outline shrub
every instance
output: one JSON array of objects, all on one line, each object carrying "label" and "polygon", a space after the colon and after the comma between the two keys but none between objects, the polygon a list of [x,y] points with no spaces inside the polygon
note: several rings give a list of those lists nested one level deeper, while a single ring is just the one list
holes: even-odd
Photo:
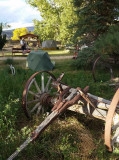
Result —
[{"label": "shrub", "polygon": [[103,55],[109,55],[114,58],[114,59],[116,63],[118,56],[119,58],[119,48],[118,50],[119,42],[119,25],[115,25],[117,26],[111,26],[108,32],[107,32],[99,37],[95,42],[94,47],[95,53]]},{"label": "shrub", "polygon": [[1,51],[7,41],[6,38],[6,34],[2,35],[2,24],[0,24],[0,49]]},{"label": "shrub", "polygon": [[107,59],[110,55],[113,59],[114,57],[115,64],[119,59],[119,52],[118,48],[119,44],[119,26],[117,25],[113,26],[111,26],[107,32],[103,34],[95,41],[91,47],[85,48],[81,51],[79,51],[78,55],[78,59],[74,62],[71,64],[77,68],[77,69],[82,67],[86,68],[92,66],[93,62],[94,62],[95,58],[96,57],[100,55],[103,59],[107,60]]},{"label": "shrub", "polygon": [[89,48],[85,48],[81,51],[79,51],[78,56],[78,58],[74,61],[71,63],[71,66],[75,67],[76,69],[83,68],[87,68],[88,66],[88,68],[92,67],[93,62],[96,56],[95,52],[94,52],[93,48],[89,47],[91,48],[87,47]]},{"label": "shrub", "polygon": [[14,60],[9,58],[4,61],[5,64],[10,64],[8,65],[13,64],[14,64]]}]

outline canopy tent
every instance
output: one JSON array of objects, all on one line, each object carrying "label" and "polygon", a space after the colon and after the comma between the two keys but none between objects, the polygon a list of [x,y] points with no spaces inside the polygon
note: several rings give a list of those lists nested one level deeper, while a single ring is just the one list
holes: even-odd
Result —
[{"label": "canopy tent", "polygon": [[45,49],[56,49],[57,48],[57,44],[55,40],[49,39],[47,40],[42,42],[42,48]]},{"label": "canopy tent", "polygon": [[54,67],[54,65],[53,65],[47,52],[42,50],[37,50],[39,51],[31,51],[27,57],[28,65],[28,67],[34,71],[49,71],[53,69]]}]

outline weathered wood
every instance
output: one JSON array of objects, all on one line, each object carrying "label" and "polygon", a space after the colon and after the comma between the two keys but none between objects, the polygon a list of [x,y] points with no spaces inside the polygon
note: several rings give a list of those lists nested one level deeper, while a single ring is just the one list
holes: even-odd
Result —
[{"label": "weathered wood", "polygon": [[40,102],[38,102],[32,109],[30,112],[30,113],[34,112],[38,107],[39,109]]},{"label": "weathered wood", "polygon": [[14,47],[11,49],[16,50],[21,50],[21,48],[14,48]]},{"label": "weathered wood", "polygon": [[67,109],[81,114],[85,114],[86,116],[86,114],[94,117],[100,119],[105,120],[107,113],[107,111],[99,109],[98,108],[94,109],[94,110],[91,114],[90,112],[90,108],[85,106],[79,105],[74,105],[70,107]]},{"label": "weathered wood", "polygon": [[[36,139],[39,134],[41,134],[44,129],[48,127],[51,122],[58,117],[58,115],[62,113],[63,112],[65,108],[59,112],[59,110],[58,111],[56,107],[56,110],[52,111],[52,113],[48,116],[46,118],[36,129],[33,133],[33,135],[31,134],[32,135],[28,138],[27,139],[19,148],[20,149],[18,149],[6,160],[11,160],[15,158],[24,148],[26,148],[27,145],[35,139]],[[65,100],[64,102],[61,102],[61,105],[59,104],[60,107],[58,108],[60,109],[62,108],[64,104],[67,104],[65,103],[73,99],[78,91],[77,89],[75,90],[71,93],[69,95]],[[66,106],[65,106],[66,108],[68,107]],[[75,101],[74,102],[75,104]]]},{"label": "weathered wood", "polygon": [[90,97],[98,101],[98,102],[102,102],[106,104],[109,104],[110,106],[111,101],[105,99],[91,94],[89,93],[88,92],[89,97]]},{"label": "weathered wood", "polygon": [[[12,56],[16,54],[14,53],[23,53],[23,50],[20,48],[14,48],[13,46],[12,51]],[[26,50],[30,51],[30,49],[28,49]],[[28,53],[29,53],[29,52],[28,51]]]},{"label": "weathered wood", "polygon": [[[88,92],[89,97],[90,97],[98,101],[99,103],[98,104],[100,109],[101,107],[100,108],[101,104],[102,102],[104,107],[105,104],[105,109],[109,109],[111,102],[111,101],[105,99],[91,94],[89,93]],[[119,109],[119,105],[117,105],[117,109]]]},{"label": "weathered wood", "polygon": [[12,48],[12,56],[16,54],[14,53],[23,53],[23,50],[20,48]]},{"label": "weathered wood", "polygon": [[27,104],[36,103],[34,102],[39,102],[39,99],[34,99],[36,100],[28,101],[27,100]]},{"label": "weathered wood", "polygon": [[23,149],[27,147],[27,145],[31,142],[36,138],[37,138],[38,135],[41,134],[44,129],[49,126],[50,123],[56,118],[57,118],[57,117],[59,113],[55,111],[53,111],[41,124],[37,127],[32,136],[32,133],[31,136],[29,136],[23,144],[6,160],[13,160]]},{"label": "weathered wood", "polygon": [[104,110],[108,110],[110,106],[110,105],[105,103],[99,102],[97,102],[97,108],[99,108]]},{"label": "weathered wood", "polygon": [[34,83],[39,94],[40,93],[41,95],[41,91],[37,83],[35,77],[34,79]]},{"label": "weathered wood", "polygon": [[[89,97],[95,99],[97,102],[97,109],[98,107],[104,109],[108,109],[110,105],[111,101],[105,99],[101,97],[99,97],[89,93],[87,93]],[[61,85],[63,89],[63,90],[67,88],[68,88],[68,86],[64,84],[61,84]],[[68,91],[71,92],[75,92],[78,90],[74,88],[72,88]],[[119,108],[119,105],[116,107]],[[53,85],[55,84],[54,82]],[[57,85],[57,84],[56,83],[56,85]]]},{"label": "weathered wood", "polygon": [[29,90],[28,92],[32,95],[38,98],[40,97],[38,94],[33,92]]}]

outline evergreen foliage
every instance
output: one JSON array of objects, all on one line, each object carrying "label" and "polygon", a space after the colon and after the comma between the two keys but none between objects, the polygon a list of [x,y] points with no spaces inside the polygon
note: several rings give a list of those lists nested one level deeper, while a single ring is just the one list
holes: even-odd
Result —
[{"label": "evergreen foliage", "polygon": [[93,65],[94,60],[97,56],[95,53],[95,51],[93,47],[87,47],[89,48],[84,48],[81,52],[81,49],[78,54],[78,58],[74,61],[71,63],[71,66],[75,67],[75,69],[83,69],[81,68],[86,69],[86,68],[91,69],[92,67],[92,63]]},{"label": "evergreen foliage", "polygon": [[6,38],[6,34],[2,35],[2,24],[0,24],[0,49],[1,51],[7,41]]},{"label": "evergreen foliage", "polygon": [[77,67],[85,66],[88,65],[88,66],[93,63],[93,58],[97,56],[98,55],[102,55],[104,58],[104,54],[107,55],[112,55],[115,60],[117,59],[119,41],[118,39],[119,35],[119,28],[118,24],[119,10],[119,1],[117,0],[112,1],[112,0],[106,1],[108,0],[86,0],[88,1],[82,0],[74,0],[74,4],[76,8],[76,12],[78,16],[78,22],[73,26],[78,29],[77,30],[74,36],[74,41],[78,41],[80,37],[80,40],[79,44],[81,45],[84,44],[88,46],[88,48],[81,51],[79,51],[79,59],[77,63]]},{"label": "evergreen foliage", "polygon": [[86,0],[88,1],[82,0],[74,0],[74,4],[76,8],[76,12],[78,16],[78,23],[74,24],[77,28],[77,30],[74,37],[75,39],[79,37],[81,37],[81,43],[91,46],[96,39],[102,34],[106,32],[107,32],[109,27],[117,22],[119,14],[119,1],[117,0],[96,0]]},{"label": "evergreen foliage", "polygon": [[109,31],[102,35],[95,41],[94,48],[96,54],[98,54],[110,56],[114,58],[115,64],[119,59],[119,25],[117,24],[118,25],[111,26],[109,29]]},{"label": "evergreen foliage", "polygon": [[101,54],[112,54],[114,53],[119,54],[119,46],[118,48],[119,44],[119,25],[114,25],[116,26],[111,26],[109,29],[109,31],[99,37],[96,41],[94,46],[95,48],[95,52]]}]

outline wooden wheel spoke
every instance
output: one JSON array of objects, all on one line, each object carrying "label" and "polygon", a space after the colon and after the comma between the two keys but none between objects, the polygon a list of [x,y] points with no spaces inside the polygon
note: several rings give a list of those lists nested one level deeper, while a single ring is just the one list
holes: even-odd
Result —
[{"label": "wooden wheel spoke", "polygon": [[32,109],[30,112],[32,113],[33,112],[37,109],[40,104],[40,102],[38,102]]},{"label": "wooden wheel spoke", "polygon": [[36,100],[28,101],[27,100],[27,104],[36,103],[34,102],[39,102],[39,99],[34,99]]},{"label": "wooden wheel spoke", "polygon": [[42,107],[42,115],[44,112],[44,107]]},{"label": "wooden wheel spoke", "polygon": [[[50,90],[49,88],[48,93],[50,93],[53,88],[54,87],[50,87]],[[54,95],[55,95],[55,94],[54,93]]]},{"label": "wooden wheel spoke", "polygon": [[56,79],[54,75],[52,73],[45,71],[40,71],[42,72],[37,72],[32,75],[28,80],[25,86],[23,93],[23,97],[22,106],[27,117],[30,118],[35,114],[44,113],[44,106],[41,105],[45,103],[43,102],[48,100],[47,99],[50,95],[52,98],[53,90],[52,93],[50,93],[53,87],[51,86],[52,80],[52,79]]},{"label": "wooden wheel spoke", "polygon": [[48,92],[48,90],[52,77],[50,76],[47,83],[45,88],[45,92]]},{"label": "wooden wheel spoke", "polygon": [[42,108],[42,105],[39,105],[37,112],[37,116],[39,114]]},{"label": "wooden wheel spoke", "polygon": [[35,78],[34,83],[39,94],[40,93],[41,95],[41,91],[39,87],[37,81],[36,83],[36,79]]},{"label": "wooden wheel spoke", "polygon": [[41,76],[41,90],[43,94],[45,90],[44,81],[44,73],[42,73]]},{"label": "wooden wheel spoke", "polygon": [[32,95],[38,98],[40,97],[40,96],[32,91],[29,90],[28,92]]}]

